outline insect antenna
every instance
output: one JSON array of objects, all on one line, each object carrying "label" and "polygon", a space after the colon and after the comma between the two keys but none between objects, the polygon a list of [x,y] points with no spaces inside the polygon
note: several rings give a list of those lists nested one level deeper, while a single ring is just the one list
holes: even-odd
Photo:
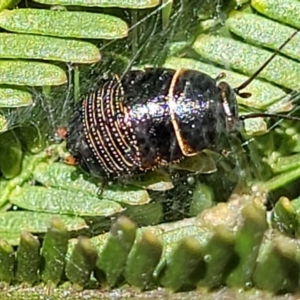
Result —
[{"label": "insect antenna", "polygon": [[269,117],[273,119],[283,119],[287,120],[296,121],[300,122],[300,118],[292,116],[279,114],[275,113],[252,113],[248,114],[239,116],[239,118],[242,122],[243,121],[247,119],[254,118],[265,117]]},{"label": "insect antenna", "polygon": [[[287,120],[300,122],[300,118],[298,117],[291,116],[291,114],[292,114],[299,110],[300,108],[299,106],[293,108],[287,115],[277,114],[279,113],[265,112],[267,113],[259,112],[253,112],[245,115],[241,115],[239,116],[239,120],[243,122],[244,120],[254,118],[265,117],[269,117],[273,119],[277,119],[277,120],[273,125],[268,128],[267,132],[270,132],[281,123],[282,120]],[[241,146],[244,148],[244,147],[248,147],[250,143],[251,143],[256,139],[253,137],[248,140],[243,142]],[[299,100],[300,93],[297,92],[291,97],[296,99],[294,100]],[[293,100],[292,103],[294,102]]]},{"label": "insect antenna", "polygon": [[252,76],[238,87],[236,88],[234,88],[234,92],[239,96],[243,98],[247,98],[251,96],[251,94],[249,93],[241,93],[240,91],[244,89],[246,87],[263,71],[270,63],[280,52],[294,37],[300,30],[300,28],[298,28],[295,32],[286,39],[269,58]]},{"label": "insect antenna", "polygon": [[[251,93],[245,92],[240,92],[249,85],[270,63],[280,52],[297,34],[300,30],[300,28],[299,28],[292,33],[276,50],[259,69],[250,77],[243,83],[239,86],[233,89],[234,93],[242,98],[249,98],[251,95]],[[251,113],[244,115],[238,116],[241,121],[247,120],[245,119],[264,117],[269,117],[273,119],[282,119],[300,122],[300,118],[288,115],[284,115],[275,113],[267,113],[260,112],[256,113]]]}]

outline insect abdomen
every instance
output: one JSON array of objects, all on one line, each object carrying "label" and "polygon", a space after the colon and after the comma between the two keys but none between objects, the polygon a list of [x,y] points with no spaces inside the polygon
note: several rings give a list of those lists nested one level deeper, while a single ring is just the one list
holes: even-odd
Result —
[{"label": "insect abdomen", "polygon": [[145,71],[129,71],[120,80],[116,77],[101,84],[95,92],[90,94],[81,102],[70,123],[67,143],[67,147],[82,168],[96,176],[106,175],[112,177],[142,172],[177,161],[185,156],[193,155],[205,148],[212,148],[215,142],[219,118],[212,104],[218,102],[219,92],[214,80],[203,73],[188,70],[178,71],[167,69],[149,69]]}]

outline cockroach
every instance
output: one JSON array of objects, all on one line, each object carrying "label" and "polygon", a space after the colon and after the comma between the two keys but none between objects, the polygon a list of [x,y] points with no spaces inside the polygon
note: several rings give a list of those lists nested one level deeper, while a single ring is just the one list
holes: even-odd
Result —
[{"label": "cockroach", "polygon": [[116,178],[124,175],[137,174],[175,163],[185,157],[193,156],[205,149],[214,149],[218,143],[221,134],[229,134],[240,129],[244,120],[248,118],[263,117],[273,117],[300,121],[295,117],[263,113],[255,113],[239,116],[236,96],[247,98],[252,94],[242,92],[272,60],[279,52],[300,30],[296,30],[251,77],[237,88],[231,88],[229,84],[219,78],[214,79],[208,75],[198,71],[185,69],[175,70],[163,68],[151,68],[143,70],[132,70],[127,72],[120,78],[116,75],[110,79],[99,82],[96,90],[82,99],[78,104],[68,126],[67,141],[67,148],[79,166],[85,171],[96,177]]}]

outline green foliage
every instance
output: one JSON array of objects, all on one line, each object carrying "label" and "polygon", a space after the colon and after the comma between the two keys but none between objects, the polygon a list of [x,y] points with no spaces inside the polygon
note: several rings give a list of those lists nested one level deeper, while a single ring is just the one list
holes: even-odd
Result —
[{"label": "green foliage", "polygon": [[[252,13],[248,5],[245,11],[231,13],[223,26],[222,14],[208,0],[204,6],[200,1],[118,1],[95,1],[65,0],[60,1],[38,0],[39,4],[20,2],[18,10],[15,1],[0,1],[0,28],[9,32],[0,32],[0,226],[0,260],[5,262],[0,268],[0,280],[9,283],[45,283],[53,287],[67,279],[79,289],[95,286],[121,287],[126,283],[143,290],[162,286],[175,291],[204,287],[212,289],[223,285],[246,288],[253,286],[277,292],[299,292],[299,250],[296,244],[300,232],[299,201],[299,124],[288,122],[279,124],[276,129],[268,131],[268,119],[247,120],[243,134],[244,139],[254,136],[254,141],[249,142],[247,156],[240,145],[232,145],[234,150],[226,159],[215,153],[205,153],[192,160],[187,160],[169,170],[160,170],[120,183],[104,187],[100,198],[101,180],[92,179],[75,168],[62,163],[66,155],[63,143],[54,143],[56,129],[67,122],[76,101],[93,87],[98,78],[115,73],[121,74],[132,67],[149,64],[177,69],[184,68],[196,69],[215,77],[225,71],[229,83],[234,87],[243,83],[272,53],[292,32],[291,28]],[[246,91],[252,93],[252,98],[238,100],[245,114],[250,110],[292,111],[298,94],[300,74],[299,55],[293,50],[298,48],[299,38],[297,37],[282,51],[286,57],[278,56],[261,75],[264,80],[255,79]],[[258,1],[252,1],[252,7],[265,16],[297,27],[297,12],[300,8],[299,1]],[[267,222],[264,205],[266,192],[272,192],[275,199],[284,194],[293,200],[281,197],[271,212],[271,227]],[[235,191],[227,203],[216,204],[227,199],[236,185],[240,188]],[[234,1],[227,1],[228,7],[223,7],[223,12],[230,11]],[[161,223],[191,216],[198,216],[173,223]],[[190,181],[185,179],[189,171],[194,173]],[[264,187],[255,189],[254,182],[260,182]],[[16,253],[10,245],[19,246]],[[237,72],[227,71],[228,66]]]}]

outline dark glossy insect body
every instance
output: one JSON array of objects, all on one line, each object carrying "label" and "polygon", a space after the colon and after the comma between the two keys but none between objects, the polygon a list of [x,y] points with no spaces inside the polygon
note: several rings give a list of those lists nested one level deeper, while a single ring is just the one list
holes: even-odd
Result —
[{"label": "dark glossy insect body", "polygon": [[227,83],[221,82],[218,86],[216,80],[205,74],[197,71],[181,69],[177,71],[170,69],[159,68],[142,71],[129,71],[121,78],[116,77],[99,83],[97,90],[90,94],[81,101],[70,122],[68,128],[67,147],[81,168],[95,176],[117,177],[124,175],[141,173],[155,168],[159,166],[176,162],[185,157],[195,155],[204,149],[213,149],[218,141],[219,135],[224,132],[234,130],[238,119],[236,97]]}]

